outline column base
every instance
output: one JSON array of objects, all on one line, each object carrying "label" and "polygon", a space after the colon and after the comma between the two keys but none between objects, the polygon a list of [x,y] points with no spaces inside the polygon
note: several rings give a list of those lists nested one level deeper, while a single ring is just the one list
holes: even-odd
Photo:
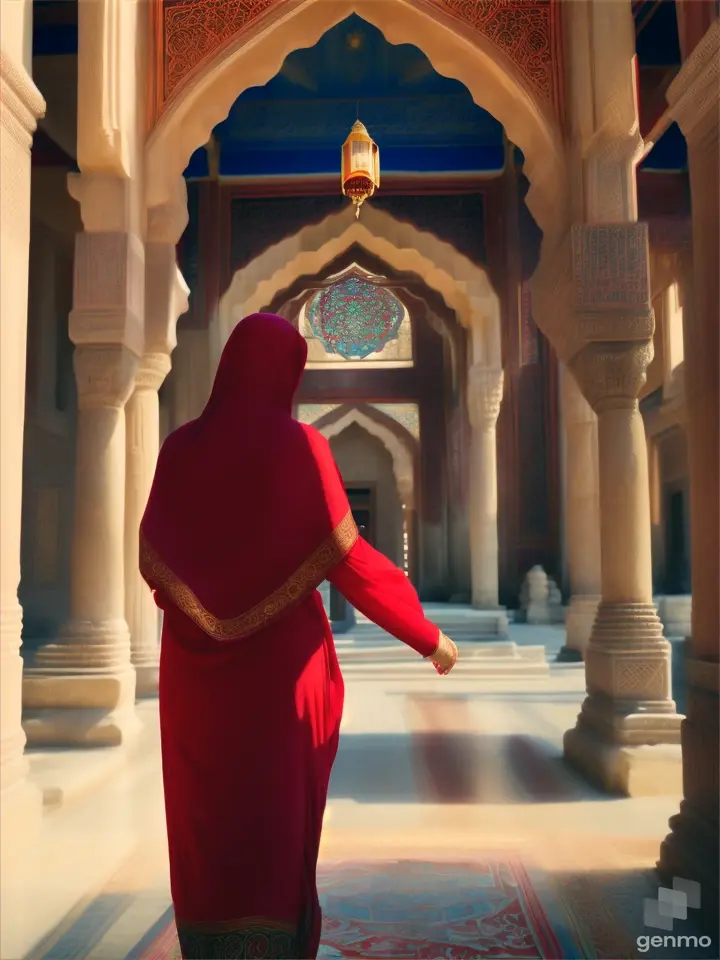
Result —
[{"label": "column base", "polygon": [[142,726],[134,710],[136,682],[135,669],[129,667],[110,674],[74,670],[49,672],[40,668],[27,668],[23,682],[23,726],[29,746],[118,746],[133,738]]},{"label": "column base", "polygon": [[601,598],[593,595],[573,595],[566,612],[566,642],[559,652],[557,658],[557,662],[582,662],[585,658],[585,652],[588,646],[599,603]]},{"label": "column base", "polygon": [[657,868],[662,882],[671,888],[673,878],[678,877],[698,881],[701,886],[701,922],[716,934],[718,930],[718,904],[720,900],[718,877],[720,873],[718,825],[707,820],[687,802],[683,800],[679,813],[670,819],[671,832],[662,843]]},{"label": "column base", "polygon": [[672,713],[664,714],[630,715],[622,718],[616,717],[613,725],[615,737],[607,736],[583,721],[583,713],[579,717],[577,726],[564,734],[564,755],[569,764],[589,781],[608,793],[628,796],[643,796],[682,795],[682,753],[679,741],[681,717]]},{"label": "column base", "polygon": [[46,645],[38,650],[33,664],[25,669],[23,679],[23,728],[31,746],[115,746],[128,742],[142,727],[135,713],[136,672],[131,664],[128,629],[123,619],[115,619],[101,622],[72,621],[63,628],[63,642]]},{"label": "column base", "polygon": [[23,857],[39,838],[43,814],[43,796],[41,791],[27,779],[23,779],[0,791],[0,835],[2,839],[0,846],[0,874],[5,882],[10,882],[5,872],[12,868],[19,858]]}]

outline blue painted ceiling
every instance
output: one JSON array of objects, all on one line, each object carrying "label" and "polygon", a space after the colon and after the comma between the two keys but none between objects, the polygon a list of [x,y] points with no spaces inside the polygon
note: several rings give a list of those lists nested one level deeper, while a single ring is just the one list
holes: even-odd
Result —
[{"label": "blue painted ceiling", "polygon": [[[358,113],[380,146],[383,172],[448,173],[500,171],[503,164],[502,126],[488,113],[475,105],[463,84],[437,74],[424,54],[412,45],[390,45],[379,30],[354,15],[327,32],[314,47],[292,53],[276,76],[265,86],[248,89],[237,99],[227,119],[216,128],[215,135],[219,145],[219,173],[225,176],[339,174],[341,145]],[[639,69],[678,68],[680,58],[675,0],[633,0]],[[35,0],[33,7],[33,56],[75,55],[78,48],[78,0]],[[673,124],[643,162],[641,170],[687,171],[686,140]],[[195,152],[186,172],[187,177],[206,177],[209,173],[207,154],[204,148]]]},{"label": "blue painted ceiling", "polygon": [[[475,105],[463,83],[436,74],[427,57],[415,46],[388,44],[381,32],[354,14],[326,33],[314,47],[291,53],[278,74],[267,85],[246,90],[234,104],[227,119],[214,130],[219,149],[219,174],[227,176],[339,174],[340,148],[358,115],[380,147],[382,171],[432,173],[501,171],[504,158],[502,126],[488,113]],[[194,156],[187,174],[197,176],[207,175],[207,160],[204,149]]]}]

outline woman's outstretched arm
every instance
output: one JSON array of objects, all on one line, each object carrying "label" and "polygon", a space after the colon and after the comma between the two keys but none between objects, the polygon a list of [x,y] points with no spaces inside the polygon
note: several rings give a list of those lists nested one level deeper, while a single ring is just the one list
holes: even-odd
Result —
[{"label": "woman's outstretched arm", "polygon": [[405,643],[424,657],[433,661],[440,673],[449,672],[457,658],[457,650],[451,640],[443,635],[437,626],[427,620],[415,590],[403,572],[359,536],[353,547],[327,578],[344,596],[350,604],[388,633]]}]

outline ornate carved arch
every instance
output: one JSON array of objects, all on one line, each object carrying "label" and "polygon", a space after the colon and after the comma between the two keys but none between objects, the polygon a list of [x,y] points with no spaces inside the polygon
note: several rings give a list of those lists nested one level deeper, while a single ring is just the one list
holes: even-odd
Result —
[{"label": "ornate carved arch", "polygon": [[382,414],[371,416],[358,406],[349,407],[343,406],[332,412],[314,425],[328,440],[339,435],[352,424],[356,424],[368,433],[382,442],[392,458],[394,474],[402,502],[406,507],[413,509],[415,504],[415,465],[416,443],[414,439],[402,425],[393,423],[392,427],[382,421],[386,419]]},{"label": "ornate carved arch", "polygon": [[[150,134],[147,145],[147,196],[149,208],[167,204],[193,151],[208,141],[212,128],[224,119],[236,98],[247,88],[268,83],[292,50],[313,46],[328,29],[355,12],[382,31],[391,44],[411,43],[422,49],[438,72],[463,82],[477,104],[492,113],[504,126],[511,141],[521,148],[525,157],[525,171],[532,185],[526,203],[547,238],[563,228],[566,195],[565,158],[560,126],[552,104],[552,83],[541,78],[555,69],[549,33],[553,8],[549,2],[524,3],[515,10],[497,0],[476,4],[450,0],[261,0],[255,5],[227,0],[216,39],[193,35],[192,24],[177,25],[171,43],[176,56],[174,70],[180,78],[174,96]],[[172,3],[172,18],[195,17],[197,30],[207,29],[207,19],[200,16],[201,0]],[[182,51],[194,47],[201,53],[189,72],[181,67]],[[156,7],[163,23],[171,5],[166,1]],[[535,17],[535,26],[528,31],[527,16]],[[164,63],[164,51],[155,55]]]},{"label": "ornate carved arch", "polygon": [[211,336],[217,356],[235,325],[243,316],[261,309],[272,300],[278,292],[288,288],[301,276],[319,274],[326,265],[355,244],[375,255],[397,271],[411,273],[423,278],[426,285],[437,292],[463,325],[472,332],[474,361],[501,364],[500,345],[500,302],[485,271],[460,254],[449,244],[409,223],[400,222],[384,211],[368,208],[358,222],[350,209],[331,215],[319,224],[308,226],[272,247],[236,273],[220,304],[216,329]]}]

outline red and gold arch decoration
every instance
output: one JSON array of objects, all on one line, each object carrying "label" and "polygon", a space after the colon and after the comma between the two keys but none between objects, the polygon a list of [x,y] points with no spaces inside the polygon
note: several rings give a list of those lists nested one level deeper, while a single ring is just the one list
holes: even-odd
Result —
[{"label": "red and gold arch decoration", "polygon": [[[241,35],[273,14],[273,8],[280,8],[285,0],[154,0],[151,8],[153,17],[153,88],[150,125],[154,124],[167,106],[204,66]],[[481,33],[514,63],[532,93],[542,101],[552,105],[559,114],[561,109],[559,0],[423,0],[429,5],[438,6],[467,29]]]}]

